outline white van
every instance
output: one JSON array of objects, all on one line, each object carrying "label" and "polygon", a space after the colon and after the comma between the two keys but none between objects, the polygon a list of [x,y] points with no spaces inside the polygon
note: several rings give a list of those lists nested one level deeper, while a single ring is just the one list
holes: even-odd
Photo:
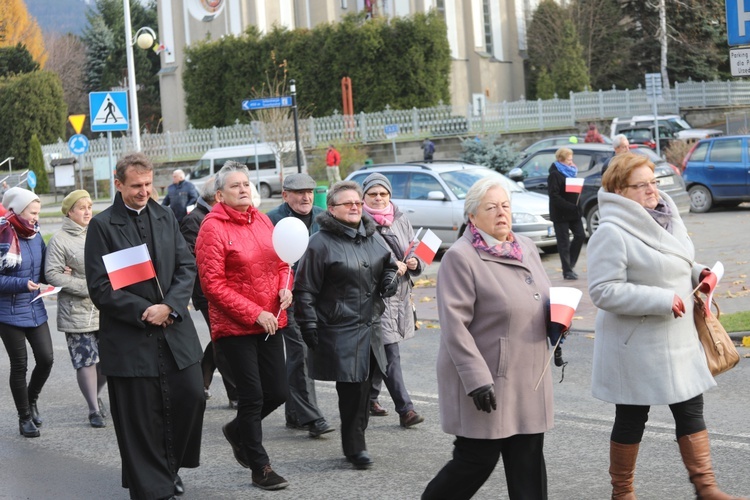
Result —
[{"label": "white van", "polygon": [[[669,130],[679,139],[691,142],[701,139],[723,135],[723,131],[715,129],[695,129],[684,119],[678,115],[658,115],[659,127],[663,127]],[[653,125],[654,119],[654,115],[637,115],[630,117],[620,117],[614,118],[611,124],[611,136],[613,137],[623,129],[634,127]]]},{"label": "white van", "polygon": [[[210,149],[201,158],[187,177],[199,190],[207,178],[219,171],[226,161],[233,160],[246,165],[250,171],[251,175],[250,179],[256,186],[262,198],[266,199],[282,191],[282,178],[281,165],[283,164],[283,175],[286,176],[298,172],[296,154],[294,143],[284,144],[284,151],[278,154],[276,145],[268,143],[258,143],[245,145]],[[307,165],[303,150],[301,150],[302,173],[307,173]]]}]

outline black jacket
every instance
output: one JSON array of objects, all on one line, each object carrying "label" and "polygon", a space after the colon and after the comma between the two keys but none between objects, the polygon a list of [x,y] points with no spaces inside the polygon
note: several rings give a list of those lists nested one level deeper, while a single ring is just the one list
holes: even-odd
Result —
[{"label": "black jacket", "polygon": [[365,213],[357,230],[339,223],[330,213],[324,212],[315,219],[321,229],[311,237],[307,250],[299,262],[295,279],[294,293],[295,297],[294,313],[301,330],[317,329],[319,344],[309,355],[311,377],[320,380],[347,382],[360,382],[367,379],[370,368],[370,351],[372,350],[381,370],[385,373],[386,363],[379,318],[385,309],[381,293],[393,279],[398,268],[385,242],[376,231],[376,223]]},{"label": "black jacket", "polygon": [[577,204],[580,196],[578,193],[565,193],[565,181],[566,177],[561,173],[553,163],[549,169],[548,184],[549,205],[550,219],[554,222],[561,222],[572,221],[580,218],[582,213],[581,207]]}]

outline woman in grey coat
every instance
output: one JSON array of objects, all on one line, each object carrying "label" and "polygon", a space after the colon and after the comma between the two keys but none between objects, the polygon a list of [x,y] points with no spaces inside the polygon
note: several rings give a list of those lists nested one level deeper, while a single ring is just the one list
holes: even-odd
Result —
[{"label": "woman in grey coat", "polygon": [[98,336],[99,332],[99,313],[89,296],[84,267],[84,248],[88,225],[93,215],[92,201],[88,192],[84,190],[76,190],[67,195],[62,201],[62,211],[65,216],[61,229],[51,239],[47,248],[46,261],[46,276],[48,283],[56,286],[63,287],[58,296],[57,321],[57,328],[65,333],[71,360],[76,372],[77,382],[88,406],[88,419],[92,427],[101,428],[106,426],[105,416],[99,395],[106,383],[106,377],[102,375],[99,366]]},{"label": "woman in grey coat", "polygon": [[406,217],[390,200],[392,188],[388,179],[380,173],[373,173],[364,180],[363,187],[365,204],[363,208],[376,222],[377,228],[398,266],[397,276],[398,289],[395,295],[385,300],[385,310],[381,319],[381,327],[387,363],[386,372],[374,371],[370,392],[370,414],[374,416],[387,416],[388,412],[377,402],[383,380],[395,404],[401,426],[407,428],[423,422],[424,418],[416,412],[404,383],[400,360],[399,343],[403,340],[414,337],[415,331],[414,313],[411,292],[413,285],[412,278],[421,274],[423,263],[411,253],[404,255],[407,248],[414,237],[414,230]]},{"label": "woman in grey coat", "polygon": [[610,472],[613,489],[612,498],[635,499],[633,482],[638,451],[651,405],[669,405],[676,423],[676,435],[683,460],[699,499],[733,499],[717,487],[711,464],[708,435],[703,417],[703,392],[716,385],[708,367],[694,324],[691,291],[708,270],[694,261],[694,248],[673,200],[658,190],[653,165],[645,156],[627,153],[615,157],[603,177],[598,199],[601,218],[599,227],[588,243],[588,277],[590,298],[598,308],[593,362],[592,391],[595,398],[616,404],[615,420],[610,441]]},{"label": "woman in grey coat", "polygon": [[[500,177],[487,177],[474,184],[467,192],[464,211],[471,221],[463,235],[443,256],[438,274],[437,287],[438,312],[442,331],[437,362],[438,389],[441,424],[444,432],[455,435],[453,458],[428,485],[422,499],[471,499],[492,473],[502,454],[509,499],[539,500],[547,498],[547,479],[543,451],[544,433],[553,427],[553,400],[551,374],[544,366],[549,358],[547,339],[549,320],[549,282],[534,242],[513,232],[510,200]],[[542,383],[534,389],[541,376]]]}]

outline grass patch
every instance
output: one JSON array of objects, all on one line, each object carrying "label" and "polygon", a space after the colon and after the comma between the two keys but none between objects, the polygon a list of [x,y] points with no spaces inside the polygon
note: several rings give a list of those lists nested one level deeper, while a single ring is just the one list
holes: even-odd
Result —
[{"label": "grass patch", "polygon": [[729,332],[750,331],[750,311],[742,311],[737,313],[727,314],[721,314],[720,321],[728,333]]}]

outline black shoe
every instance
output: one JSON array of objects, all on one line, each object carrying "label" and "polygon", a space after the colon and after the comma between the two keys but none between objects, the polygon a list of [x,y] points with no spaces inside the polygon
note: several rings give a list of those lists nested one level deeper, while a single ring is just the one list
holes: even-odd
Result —
[{"label": "black shoe", "polygon": [[286,488],[289,483],[284,478],[273,471],[270,464],[264,466],[262,470],[258,473],[254,472],[252,474],[252,481],[253,485],[265,490],[276,490]]},{"label": "black shoe", "polygon": [[405,428],[409,428],[420,423],[424,422],[424,417],[418,414],[413,410],[409,410],[405,414],[400,416],[400,426]]},{"label": "black shoe", "polygon": [[329,433],[334,431],[334,428],[328,424],[324,418],[322,418],[315,421],[309,425],[309,436],[313,438],[317,438],[324,434]]},{"label": "black shoe", "polygon": [[291,429],[298,430],[308,431],[309,430],[309,426],[307,425],[303,425],[291,420],[286,420],[286,427]]},{"label": "black shoe", "polygon": [[102,417],[106,418],[109,416],[108,413],[107,409],[104,404],[101,398],[98,398],[97,400],[99,408],[99,412],[100,412]]},{"label": "black shoe", "polygon": [[179,475],[175,475],[174,486],[174,495],[179,496],[183,495],[185,491],[183,483]]},{"label": "black shoe", "polygon": [[40,432],[38,428],[33,421],[31,417],[28,414],[27,416],[19,417],[19,431],[20,435],[30,438],[36,437],[40,437]]},{"label": "black shoe", "polygon": [[88,418],[90,422],[91,427],[98,428],[102,428],[106,427],[106,423],[100,410],[96,412],[93,412],[89,414]]},{"label": "black shoe", "polygon": [[366,449],[355,454],[346,456],[347,460],[354,465],[355,468],[362,470],[370,468],[374,463]]},{"label": "black shoe", "polygon": [[232,448],[233,453],[236,460],[242,467],[246,468],[250,468],[248,461],[241,447],[239,437],[235,437],[230,435],[229,426],[230,422],[222,427],[222,431],[225,437],[230,444]]},{"label": "black shoe", "polygon": [[36,401],[29,401],[29,408],[32,420],[37,427],[41,427],[43,422],[38,410],[37,403]]},{"label": "black shoe", "polygon": [[562,274],[565,280],[576,280],[578,279],[578,275],[575,272],[571,271],[567,273]]}]

